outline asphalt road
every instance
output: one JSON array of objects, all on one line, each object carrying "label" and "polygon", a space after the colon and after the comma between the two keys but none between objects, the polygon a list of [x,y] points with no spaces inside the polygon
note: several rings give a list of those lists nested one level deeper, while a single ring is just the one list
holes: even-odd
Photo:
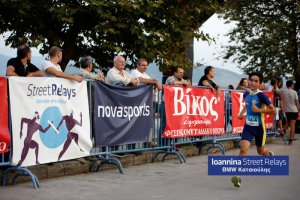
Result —
[{"label": "asphalt road", "polygon": [[[66,200],[71,199],[75,200],[80,199],[88,200],[99,199],[121,200],[125,199],[159,200],[172,200],[176,199],[195,200],[203,199],[208,200],[236,200],[244,199],[259,200],[269,199],[274,200],[290,200],[295,199],[300,190],[300,140],[295,140],[293,146],[285,145],[281,143],[273,144],[268,144],[267,148],[273,151],[277,155],[289,155],[290,163],[290,176],[246,176],[242,177],[242,188],[234,188],[230,181],[231,176],[207,176],[207,155],[187,158],[187,163],[181,165],[178,160],[169,160],[163,163],[159,162],[143,165],[130,167],[124,169],[125,175],[119,174],[117,170],[112,170],[100,172],[70,176],[52,179],[42,180],[40,189],[33,189],[30,182],[10,186],[0,187],[0,199],[11,200],[58,200],[62,199]],[[227,155],[238,155],[238,149],[227,151]],[[252,147],[250,153],[256,155],[255,147]],[[298,133],[296,137],[300,138]]]}]

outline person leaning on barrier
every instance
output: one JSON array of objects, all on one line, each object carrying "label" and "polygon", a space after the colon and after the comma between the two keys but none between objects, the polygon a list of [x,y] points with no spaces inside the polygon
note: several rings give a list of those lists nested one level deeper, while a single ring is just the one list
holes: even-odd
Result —
[{"label": "person leaning on barrier", "polygon": [[[190,86],[191,84],[190,80],[187,80],[183,78],[184,76],[184,69],[180,67],[177,67],[174,72],[173,75],[168,77],[165,83],[167,85],[175,85]],[[161,105],[161,124],[159,138],[158,136],[159,141],[159,145],[167,145],[167,140],[163,139],[161,139],[161,135],[162,135],[164,128],[165,130],[166,121],[165,108],[164,103],[165,105],[164,99]],[[176,149],[179,150],[178,148],[182,147],[180,146],[182,145],[176,145]],[[177,142],[177,138],[173,141],[176,143]],[[172,141],[171,144],[172,146]]]},{"label": "person leaning on barrier", "polygon": [[97,74],[91,72],[93,67],[93,58],[91,56],[87,56],[80,59],[80,67],[81,67],[79,71],[79,75],[85,78],[86,79],[93,79],[105,82],[103,73],[102,72]]},{"label": "person leaning on barrier", "polygon": [[139,82],[139,79],[134,77],[126,71],[124,70],[126,65],[125,58],[122,56],[116,56],[113,61],[114,62],[114,66],[109,70],[106,77],[106,81],[108,84],[115,85],[125,86],[130,85],[137,86]]},{"label": "person leaning on barrier", "polygon": [[60,65],[57,63],[60,63],[62,59],[62,49],[56,46],[54,46],[50,48],[49,53],[49,60],[45,60],[42,64],[42,69],[44,73],[45,76],[50,77],[58,77],[67,79],[72,80],[76,80],[74,81],[80,82],[84,79],[82,78],[84,77],[76,75],[72,75],[65,73],[62,71]]},{"label": "person leaning on barrier", "polygon": [[239,83],[236,89],[239,90],[243,90],[249,92],[250,92],[248,80],[247,78],[241,78]]},{"label": "person leaning on barrier", "polygon": [[7,63],[7,70],[6,75],[9,76],[19,76],[26,77],[39,76],[43,76],[43,74],[41,70],[40,70],[34,65],[30,63],[32,55],[30,48],[25,44],[21,45],[20,45],[17,50],[17,57],[15,58],[11,58]]},{"label": "person leaning on barrier", "polygon": [[218,96],[220,93],[220,87],[211,80],[213,79],[215,75],[215,71],[214,67],[210,66],[207,66],[204,71],[205,74],[201,77],[199,81],[198,86],[205,86],[211,88]]},{"label": "person leaning on barrier", "polygon": [[162,85],[156,80],[152,78],[146,73],[148,65],[148,61],[146,59],[142,58],[138,60],[137,67],[136,69],[132,70],[131,75],[139,79],[139,82],[142,83],[151,84],[155,86],[158,90],[162,90]]},{"label": "person leaning on barrier", "polygon": [[167,79],[165,84],[168,85],[180,85],[187,86],[191,85],[191,82],[188,80],[183,79],[184,73],[184,69],[180,67],[177,67],[175,71],[174,70],[174,74],[173,76],[169,76]]}]

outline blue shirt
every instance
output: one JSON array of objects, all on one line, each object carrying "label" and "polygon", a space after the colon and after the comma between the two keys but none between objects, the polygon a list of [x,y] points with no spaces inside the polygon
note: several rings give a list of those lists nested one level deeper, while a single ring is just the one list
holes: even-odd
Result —
[{"label": "blue shirt", "polygon": [[252,105],[254,104],[259,108],[264,108],[265,106],[269,106],[271,103],[269,99],[266,95],[261,92],[259,92],[253,95],[248,92],[246,92],[243,96],[245,100],[245,103],[247,111],[246,124],[250,125],[251,126],[257,126],[261,125],[264,119],[264,114],[259,112],[253,112],[252,109]]}]

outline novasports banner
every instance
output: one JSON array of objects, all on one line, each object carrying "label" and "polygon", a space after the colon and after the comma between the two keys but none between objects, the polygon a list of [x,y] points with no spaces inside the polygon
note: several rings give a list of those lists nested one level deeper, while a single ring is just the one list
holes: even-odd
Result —
[{"label": "novasports banner", "polygon": [[213,135],[220,135],[225,134],[224,124],[224,90],[218,97],[211,89],[195,88],[191,87],[169,86],[164,85],[164,96],[166,115],[166,127],[163,133],[163,137],[168,138],[179,138],[192,136]]},{"label": "novasports banner", "polygon": [[10,136],[8,126],[8,104],[7,85],[7,79],[2,77],[0,77],[0,120],[0,153],[4,153],[8,151],[10,144]]},{"label": "novasports banner", "polygon": [[[238,119],[238,115],[242,110],[245,105],[245,102],[243,96],[244,93],[240,92],[231,92],[232,104],[232,132],[233,134],[237,134],[242,133],[243,129],[246,119],[246,117],[245,117],[241,120]],[[274,116],[272,115],[264,115],[264,121],[267,129],[273,129],[274,125]],[[272,104],[274,101],[274,94],[271,92],[264,92],[264,93],[270,100]]]},{"label": "novasports banner", "polygon": [[90,137],[90,123],[87,93],[87,87],[86,82],[79,83],[59,78],[45,78],[35,77],[31,78],[21,77],[9,77],[9,88],[12,123],[13,145],[13,157],[12,164],[19,166],[27,166],[45,163],[54,162],[88,156],[92,147],[92,143]]},{"label": "novasports banner", "polygon": [[125,144],[140,142],[148,142],[153,128],[153,104],[152,100],[153,94],[153,87],[148,85],[141,85],[137,87],[123,87],[111,86],[98,81],[96,81],[94,89],[94,129],[96,146],[105,146]]}]

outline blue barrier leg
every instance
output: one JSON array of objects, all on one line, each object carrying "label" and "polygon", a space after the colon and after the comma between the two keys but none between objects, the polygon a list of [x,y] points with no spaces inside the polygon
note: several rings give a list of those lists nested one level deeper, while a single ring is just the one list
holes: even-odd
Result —
[{"label": "blue barrier leg", "polygon": [[154,153],[152,157],[152,162],[156,162],[157,156],[160,154],[165,154],[162,159],[162,161],[163,163],[166,157],[168,157],[166,156],[170,154],[172,155],[176,155],[180,161],[180,163],[186,163],[186,161],[185,157],[182,153],[178,152],[175,150],[166,150],[168,151],[163,151]]},{"label": "blue barrier leg", "polygon": [[92,163],[91,167],[90,168],[90,172],[98,172],[101,168],[101,160],[100,162],[97,158],[97,160],[94,160]]},{"label": "blue barrier leg", "polygon": [[36,189],[40,187],[39,181],[37,177],[29,170],[27,168],[17,167],[11,167],[7,169],[6,169],[3,175],[3,179],[2,182],[4,186],[6,185],[7,181],[8,175],[10,171],[15,172],[21,172],[14,175],[13,180],[13,184],[17,183],[16,182],[16,179],[20,176],[30,176],[32,183],[34,189]]},{"label": "blue barrier leg", "polygon": [[171,154],[172,155],[176,155],[180,162],[181,163],[186,163],[186,161],[185,156],[181,153],[177,151],[176,150],[176,143],[175,145],[176,141],[175,138],[172,138],[171,144],[169,140],[168,147],[168,149],[163,151],[154,153],[152,157],[152,161],[155,162],[157,158],[158,155],[161,154],[165,154],[162,159],[162,162],[164,162],[164,161],[167,156],[167,155]]},{"label": "blue barrier leg", "polygon": [[159,154],[163,154],[167,152],[165,151],[160,151],[162,152],[157,152],[153,154],[152,158],[152,162],[156,162],[157,157]]},{"label": "blue barrier leg", "polygon": [[221,142],[217,142],[218,145],[221,146],[222,150],[222,154],[225,155],[225,151],[226,151],[225,147]]},{"label": "blue barrier leg", "polygon": [[24,175],[22,174],[18,174],[20,173],[17,174],[13,176],[13,180],[12,184],[15,185],[16,184],[16,180],[18,177]]},{"label": "blue barrier leg", "polygon": [[281,139],[283,140],[285,145],[287,144],[287,141],[285,135],[282,136],[278,133],[277,132],[275,136],[278,135],[283,138]]},{"label": "blue barrier leg", "polygon": [[34,175],[35,182],[37,187],[40,188],[41,187],[40,184],[39,179]]},{"label": "blue barrier leg", "polygon": [[119,172],[119,173],[124,174],[121,162],[117,159],[115,158],[111,158],[108,160],[108,164],[112,164],[116,166],[118,168]]},{"label": "blue barrier leg", "polygon": [[90,171],[93,172],[97,171],[97,172],[101,169],[101,165],[104,164],[110,164],[114,165],[118,168],[119,172],[119,173],[124,174],[123,168],[121,163],[117,158],[113,158],[109,155],[105,156],[107,157],[100,156],[96,158],[98,160],[93,161],[92,165],[91,166]]},{"label": "blue barrier leg", "polygon": [[284,136],[283,135],[283,140],[285,145],[287,145],[286,137]]},{"label": "blue barrier leg", "polygon": [[213,143],[213,145],[209,146],[207,150],[207,154],[209,154],[209,150],[213,148],[214,149],[218,148],[219,149],[221,150],[223,156],[224,154],[225,156],[225,149],[223,145],[219,145],[222,143]]},{"label": "blue barrier leg", "polygon": [[2,185],[5,186],[7,182],[7,178],[8,174],[6,173],[4,173],[3,176],[2,181]]},{"label": "blue barrier leg", "polygon": [[171,154],[172,155],[176,155],[180,161],[180,163],[185,163],[186,161],[184,155],[179,152],[169,151],[171,152],[168,152],[163,156],[162,161],[163,163],[164,161],[167,156],[167,155]]},{"label": "blue barrier leg", "polygon": [[181,157],[184,163],[186,163],[186,160],[184,155],[180,153],[179,154]]}]

